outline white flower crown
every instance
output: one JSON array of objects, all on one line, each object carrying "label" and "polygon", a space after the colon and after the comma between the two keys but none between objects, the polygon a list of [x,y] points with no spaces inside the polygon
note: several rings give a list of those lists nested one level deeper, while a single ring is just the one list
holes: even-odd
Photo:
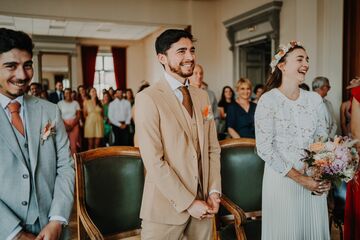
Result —
[{"label": "white flower crown", "polygon": [[300,42],[296,41],[291,41],[286,45],[281,45],[279,46],[279,50],[276,55],[272,58],[272,60],[270,64],[272,71],[271,69],[272,74],[274,72],[277,65],[282,58],[283,57],[285,56],[288,51],[296,46],[302,46]]}]

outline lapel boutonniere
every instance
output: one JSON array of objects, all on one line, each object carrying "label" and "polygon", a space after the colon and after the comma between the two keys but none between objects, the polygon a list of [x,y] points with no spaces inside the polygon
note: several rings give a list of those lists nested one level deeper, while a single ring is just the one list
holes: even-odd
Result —
[{"label": "lapel boutonniere", "polygon": [[44,141],[48,139],[49,136],[52,136],[56,134],[55,125],[55,123],[53,122],[48,122],[45,126],[42,132],[41,140],[41,144],[44,144]]},{"label": "lapel boutonniere", "polygon": [[214,119],[214,116],[212,110],[211,105],[209,105],[205,106],[202,110],[202,114],[204,121],[208,121]]}]

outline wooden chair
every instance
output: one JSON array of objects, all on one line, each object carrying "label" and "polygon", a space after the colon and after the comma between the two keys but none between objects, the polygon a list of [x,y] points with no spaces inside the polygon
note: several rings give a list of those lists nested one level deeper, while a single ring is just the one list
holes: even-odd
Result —
[{"label": "wooden chair", "polygon": [[262,183],[264,167],[264,161],[257,156],[255,149],[255,140],[241,138],[239,139],[227,139],[220,142],[221,150],[221,165],[222,187],[221,207],[217,217],[219,218],[218,235],[221,240],[229,239],[247,239],[252,240],[261,239],[261,221]]},{"label": "wooden chair", "polygon": [[78,221],[78,239],[92,239],[96,240],[109,239],[121,239],[140,234],[141,221],[139,215],[142,197],[144,182],[144,168],[138,148],[132,147],[106,147],[75,154],[76,166],[77,213]]}]

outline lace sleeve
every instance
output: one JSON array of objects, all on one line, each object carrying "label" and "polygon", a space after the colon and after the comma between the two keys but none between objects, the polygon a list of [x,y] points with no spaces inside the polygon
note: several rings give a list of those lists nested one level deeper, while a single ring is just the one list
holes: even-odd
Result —
[{"label": "lace sleeve", "polygon": [[264,95],[259,101],[256,109],[255,116],[255,127],[257,154],[274,170],[284,176],[289,172],[292,167],[292,162],[286,161],[278,151],[275,145],[275,117],[276,111],[275,107],[270,104],[273,100],[268,99],[264,99]]}]

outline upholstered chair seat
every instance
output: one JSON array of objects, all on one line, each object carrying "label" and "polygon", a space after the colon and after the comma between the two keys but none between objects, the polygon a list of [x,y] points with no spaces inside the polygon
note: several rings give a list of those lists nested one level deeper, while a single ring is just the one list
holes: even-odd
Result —
[{"label": "upholstered chair seat", "polygon": [[79,239],[84,239],[86,235],[93,239],[120,239],[140,234],[141,221],[139,217],[144,181],[144,167],[138,149],[131,147],[107,147],[76,154],[77,188],[78,211],[79,231]]},{"label": "upholstered chair seat", "polygon": [[220,221],[218,229],[219,235],[221,239],[245,239],[254,240],[261,239],[261,207],[262,185],[264,166],[264,161],[257,156],[255,146],[255,141],[251,139],[229,139],[220,142],[221,148],[221,163],[222,191],[223,195],[221,199],[221,208],[218,215]]}]

